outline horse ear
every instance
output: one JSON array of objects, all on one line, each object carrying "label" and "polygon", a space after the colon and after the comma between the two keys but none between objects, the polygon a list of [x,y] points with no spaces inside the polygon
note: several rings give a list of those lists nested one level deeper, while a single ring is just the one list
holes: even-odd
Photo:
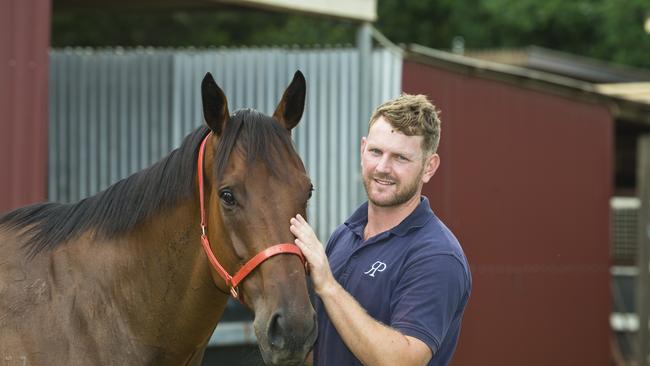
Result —
[{"label": "horse ear", "polygon": [[273,115],[273,117],[283,124],[286,129],[290,131],[298,124],[302,116],[304,109],[306,90],[306,82],[304,76],[300,71],[296,71],[292,81],[285,91]]},{"label": "horse ear", "polygon": [[207,125],[217,136],[221,135],[229,118],[229,114],[226,96],[216,83],[212,75],[208,72],[203,79],[201,86],[202,101],[203,107],[204,118]]}]

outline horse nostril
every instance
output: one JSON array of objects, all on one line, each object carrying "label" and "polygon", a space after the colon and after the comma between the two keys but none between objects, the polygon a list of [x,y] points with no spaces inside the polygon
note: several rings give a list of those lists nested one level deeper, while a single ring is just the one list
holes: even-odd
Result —
[{"label": "horse nostril", "polygon": [[285,319],[281,312],[279,310],[273,314],[269,323],[268,332],[268,336],[269,342],[272,347],[280,349],[285,346],[285,342],[284,331],[285,325],[284,323]]}]

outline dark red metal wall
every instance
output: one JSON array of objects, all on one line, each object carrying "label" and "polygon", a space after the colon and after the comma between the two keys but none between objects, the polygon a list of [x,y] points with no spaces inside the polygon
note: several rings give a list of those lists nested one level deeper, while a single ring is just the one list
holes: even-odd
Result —
[{"label": "dark red metal wall", "polygon": [[48,55],[50,40],[50,0],[0,0],[0,213],[26,204],[44,200],[46,196],[47,172],[47,149],[48,119],[47,115],[48,87]]},{"label": "dark red metal wall", "polygon": [[405,60],[403,79],[404,92],[427,94],[442,111],[441,169],[425,188],[435,211],[458,236],[467,254],[473,273],[474,286],[453,365],[555,365],[608,365],[610,354],[609,199],[612,194],[613,121],[606,107],[535,91],[514,84],[474,77]]}]

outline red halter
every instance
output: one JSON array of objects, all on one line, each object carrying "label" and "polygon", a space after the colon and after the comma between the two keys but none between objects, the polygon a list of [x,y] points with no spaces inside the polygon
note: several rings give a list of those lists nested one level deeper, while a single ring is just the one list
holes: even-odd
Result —
[{"label": "red halter", "polygon": [[263,262],[273,256],[280,254],[293,254],[298,256],[305,266],[305,259],[300,249],[294,243],[283,243],[272,246],[257,254],[241,267],[241,269],[232,277],[218,261],[212,251],[206,232],[206,227],[204,197],[203,163],[205,146],[208,139],[212,134],[210,132],[202,142],[199,150],[198,159],[198,168],[197,166],[200,202],[201,224],[201,239],[203,248],[210,262],[216,271],[225,281],[226,285],[230,288],[230,292],[233,297],[239,299],[238,287],[239,283],[243,280],[258,266]]}]

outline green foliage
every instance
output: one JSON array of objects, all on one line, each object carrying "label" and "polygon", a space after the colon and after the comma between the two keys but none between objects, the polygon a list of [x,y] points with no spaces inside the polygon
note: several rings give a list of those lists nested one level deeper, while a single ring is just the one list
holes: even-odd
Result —
[{"label": "green foliage", "polygon": [[[382,0],[378,0],[378,22],[374,25],[395,43],[416,43],[440,49],[450,49],[453,37],[463,36],[466,49],[513,48],[535,45],[630,65],[650,68],[650,37],[643,29],[643,22],[650,13],[650,0]],[[354,43],[356,28],[355,23],[300,15],[293,15],[256,11],[218,10],[141,12],[69,11],[55,10],[53,18],[52,44],[56,47],[67,46],[148,46],[179,47],[287,45],[342,44]]]},{"label": "green foliage", "polygon": [[136,12],[78,11],[58,11],[53,14],[52,46],[57,47],[73,46],[88,47],[121,46],[127,47],[142,46],[171,47],[248,46],[273,45],[353,43],[356,27],[353,23],[311,17],[255,11],[216,10],[212,11]]},{"label": "green foliage", "polygon": [[650,1],[646,0],[486,0],[451,0],[429,1],[407,0],[380,0],[378,28],[394,42],[417,43],[441,49],[449,49],[454,36],[464,37],[466,49],[503,48],[514,48],[535,45],[634,66],[650,67],[650,37],[643,29],[644,18],[650,15]]},{"label": "green foliage", "polygon": [[609,15],[602,18],[598,42],[594,42],[591,54],[595,57],[620,63],[650,68],[650,34],[645,33],[643,26],[645,19],[650,16],[650,0],[625,0],[623,1],[605,1],[602,5],[602,13]]}]

